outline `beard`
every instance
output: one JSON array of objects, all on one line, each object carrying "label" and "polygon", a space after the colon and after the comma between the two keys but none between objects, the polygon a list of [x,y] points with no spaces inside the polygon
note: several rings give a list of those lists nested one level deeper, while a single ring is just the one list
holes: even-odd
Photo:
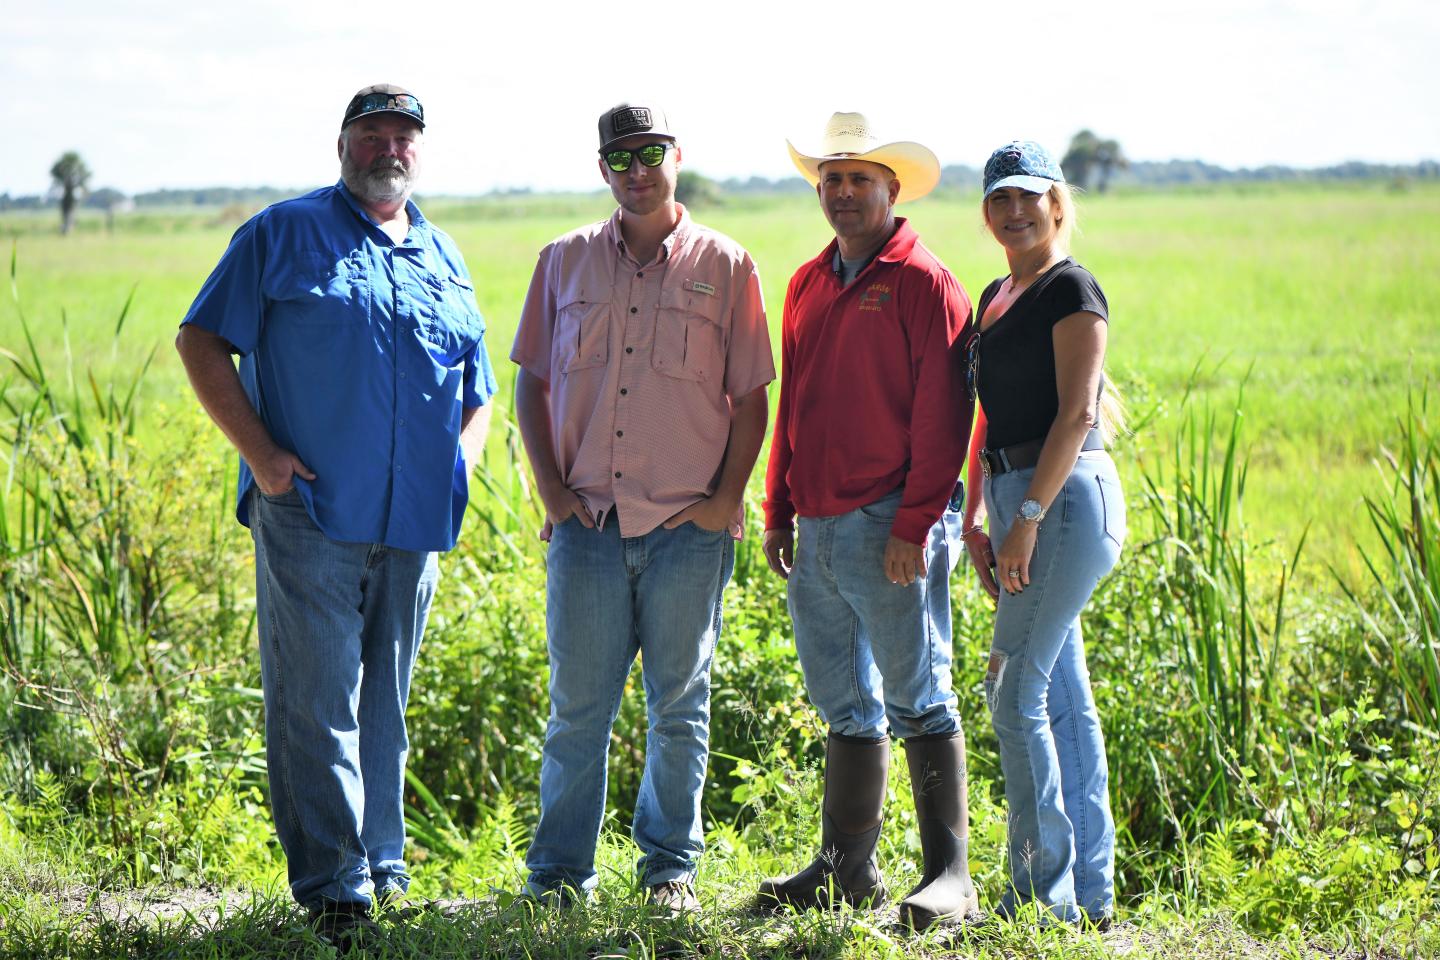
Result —
[{"label": "beard", "polygon": [[628,213],[638,216],[646,216],[656,211],[663,205],[665,198],[658,195],[658,190],[645,198],[637,200],[626,196],[619,201],[619,205]]},{"label": "beard", "polygon": [[390,203],[408,198],[413,188],[414,178],[412,172],[396,157],[379,157],[366,168],[362,168],[347,154],[342,160],[342,178],[350,192],[358,199],[367,203]]},{"label": "beard", "polygon": [[625,212],[638,216],[647,216],[658,210],[666,203],[672,200],[674,196],[673,187],[669,187],[663,178],[655,177],[649,181],[653,188],[639,197],[632,196],[626,188],[626,183],[621,174],[621,179],[611,185],[612,195],[618,204]]}]

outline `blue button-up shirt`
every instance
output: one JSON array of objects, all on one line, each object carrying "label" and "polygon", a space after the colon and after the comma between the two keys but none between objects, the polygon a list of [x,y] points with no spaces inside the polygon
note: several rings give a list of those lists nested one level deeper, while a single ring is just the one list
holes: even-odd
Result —
[{"label": "blue button-up shirt", "polygon": [[[241,356],[240,375],[246,392],[277,445],[294,452],[317,476],[312,482],[296,476],[294,483],[316,525],[331,539],[422,551],[451,549],[457,539],[468,494],[468,468],[458,441],[463,409],[485,405],[497,388],[483,340],[484,326],[467,268],[452,239],[426,222],[416,204],[406,204],[412,226],[403,244],[394,244],[341,183],[267,208],[241,227],[184,319],[226,339]],[[254,477],[242,458],[236,518],[248,526],[247,495]]]}]

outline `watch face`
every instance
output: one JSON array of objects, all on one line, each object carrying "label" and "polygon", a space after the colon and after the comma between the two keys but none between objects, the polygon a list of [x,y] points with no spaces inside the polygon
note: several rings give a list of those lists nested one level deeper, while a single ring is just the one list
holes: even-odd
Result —
[{"label": "watch face", "polygon": [[1020,504],[1019,512],[1023,519],[1034,521],[1037,520],[1043,516],[1044,511],[1041,505],[1037,500],[1027,499]]}]

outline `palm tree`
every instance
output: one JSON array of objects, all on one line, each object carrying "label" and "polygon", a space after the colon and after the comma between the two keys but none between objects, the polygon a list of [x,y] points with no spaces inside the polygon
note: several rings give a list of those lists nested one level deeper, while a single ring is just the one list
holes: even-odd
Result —
[{"label": "palm tree", "polygon": [[1095,163],[1099,170],[1097,189],[1099,193],[1105,192],[1108,186],[1111,175],[1117,169],[1126,169],[1129,165],[1129,160],[1124,156],[1118,141],[1111,139],[1106,139],[1096,144],[1095,155]]},{"label": "palm tree", "polygon": [[55,162],[50,171],[53,182],[53,189],[60,192],[61,198],[62,234],[68,234],[73,226],[75,209],[91,175],[91,171],[77,152],[68,150]]},{"label": "palm tree", "polygon": [[1061,167],[1068,180],[1082,189],[1088,188],[1092,170],[1097,161],[1097,147],[1100,139],[1089,129],[1083,129],[1074,135],[1067,151],[1061,161]]},{"label": "palm tree", "polygon": [[1083,189],[1089,188],[1093,175],[1096,179],[1096,190],[1101,193],[1105,192],[1114,170],[1127,168],[1129,163],[1117,141],[1112,139],[1102,139],[1088,129],[1083,129],[1075,134],[1060,165],[1070,181]]}]

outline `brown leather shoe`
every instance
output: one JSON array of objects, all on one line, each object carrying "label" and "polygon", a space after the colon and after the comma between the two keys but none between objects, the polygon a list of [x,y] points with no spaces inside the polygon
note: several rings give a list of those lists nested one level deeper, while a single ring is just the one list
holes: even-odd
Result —
[{"label": "brown leather shoe", "polygon": [[330,902],[310,912],[310,926],[319,940],[334,947],[342,955],[364,947],[365,943],[375,937],[379,931],[379,926],[371,916],[369,903]]},{"label": "brown leather shoe", "polygon": [[692,885],[684,880],[675,879],[649,886],[647,897],[650,904],[674,916],[699,913],[702,909]]}]

